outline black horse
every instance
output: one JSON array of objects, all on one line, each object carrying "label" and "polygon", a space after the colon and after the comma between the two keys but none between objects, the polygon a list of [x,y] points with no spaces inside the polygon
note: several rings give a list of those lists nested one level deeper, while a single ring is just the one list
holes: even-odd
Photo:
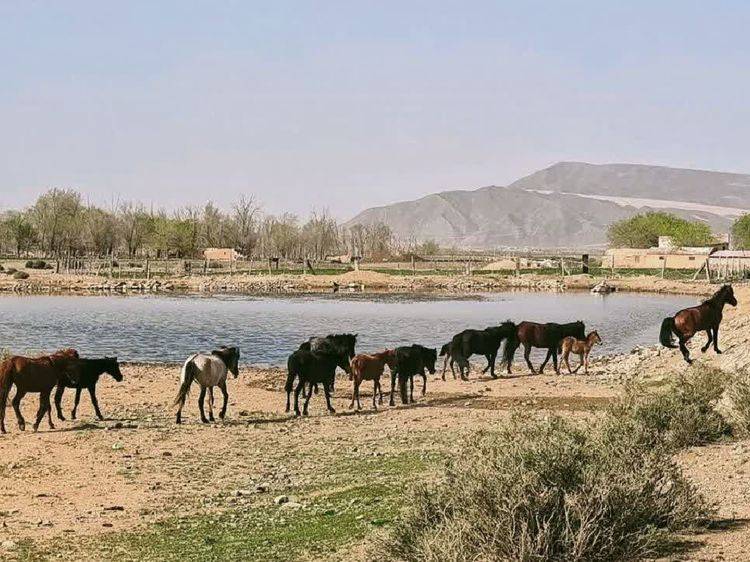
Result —
[{"label": "black horse", "polygon": [[[350,361],[356,354],[355,347],[358,334],[341,333],[343,334],[330,334],[324,337],[311,337],[299,346],[298,350],[317,351],[324,347],[328,348],[333,347],[337,352],[346,353]],[[318,391],[318,384],[311,385],[310,391],[314,390],[316,394]],[[335,377],[331,389],[334,390],[335,384]],[[349,373],[348,365],[344,370]]]},{"label": "black horse", "polygon": [[[396,377],[398,376],[401,401],[404,405],[413,401],[414,375],[421,375],[423,379],[422,396],[426,393],[427,377],[425,371],[435,374],[435,364],[437,360],[437,350],[433,348],[427,348],[417,344],[396,348],[396,369],[391,371],[391,386],[390,405],[395,406],[394,397]],[[407,396],[406,381],[410,382],[410,391]]]},{"label": "black horse", "polygon": [[532,374],[536,374],[530,359],[530,355],[532,347],[547,349],[547,356],[540,367],[539,374],[543,373],[544,367],[552,356],[555,371],[560,375],[557,357],[559,347],[561,340],[571,335],[577,339],[585,339],[585,326],[582,320],[566,324],[550,323],[543,324],[532,322],[521,322],[517,327],[516,338],[512,341],[513,345],[506,345],[504,361],[507,365],[507,371],[510,375],[513,358],[516,350],[520,344],[524,344],[524,357]]},{"label": "black horse", "polygon": [[104,418],[100,410],[96,394],[96,385],[101,375],[106,373],[110,375],[118,382],[123,381],[123,376],[120,370],[117,358],[104,358],[100,359],[73,359],[69,361],[58,383],[54,399],[58,418],[64,421],[61,405],[62,398],[66,388],[76,388],[74,406],[71,413],[71,418],[75,420],[82,390],[87,389],[90,395],[91,401],[98,419],[103,420]]},{"label": "black horse", "polygon": [[[316,352],[305,349],[300,349],[292,353],[288,359],[287,365],[288,369],[287,379],[285,387],[287,394],[286,412],[290,412],[290,396],[293,388],[295,377],[298,381],[295,390],[294,410],[296,416],[300,416],[299,403],[299,395],[304,389],[306,384],[312,385],[323,384],[328,411],[335,414],[335,410],[331,403],[331,394],[336,368],[349,369],[349,359],[348,354],[330,346],[322,346]],[[312,391],[306,393],[303,409],[304,415],[308,415],[308,405],[312,395]]]},{"label": "black horse", "polygon": [[513,322],[507,321],[499,326],[489,327],[483,330],[468,329],[455,335],[451,341],[448,353],[451,359],[451,367],[453,371],[453,362],[458,363],[462,380],[468,380],[468,375],[470,368],[469,358],[474,354],[484,355],[487,360],[487,367],[483,370],[483,374],[489,370],[492,378],[497,378],[495,371],[495,365],[498,351],[503,340],[507,340],[506,346],[516,346],[517,327]]},{"label": "black horse", "polygon": [[454,380],[456,379],[456,374],[454,368],[455,360],[452,355],[452,341],[441,347],[439,354],[440,357],[445,357],[443,366],[442,375],[442,380],[445,381],[446,377],[445,376],[449,361],[451,370]]}]

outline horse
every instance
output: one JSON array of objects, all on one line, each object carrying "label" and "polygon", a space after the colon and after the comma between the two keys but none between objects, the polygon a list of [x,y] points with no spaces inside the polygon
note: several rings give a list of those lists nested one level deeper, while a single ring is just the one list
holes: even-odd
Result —
[{"label": "horse", "polygon": [[54,398],[57,415],[60,420],[65,421],[62,411],[61,404],[62,398],[66,388],[72,388],[76,389],[74,404],[71,414],[71,419],[75,420],[82,390],[87,388],[98,420],[105,420],[100,410],[96,394],[96,385],[101,375],[106,373],[112,376],[115,381],[120,382],[124,379],[120,369],[117,357],[111,358],[106,357],[101,359],[77,359],[70,361],[58,383]]},{"label": "horse", "polygon": [[[701,350],[704,354],[713,342],[714,351],[718,354],[722,353],[718,346],[718,339],[719,327],[723,317],[723,308],[726,303],[737,307],[737,302],[731,285],[727,284],[722,286],[714,295],[697,306],[687,308],[680,311],[673,316],[665,318],[661,324],[660,335],[660,343],[667,348],[679,348],[682,353],[684,360],[689,364],[693,363],[685,343],[700,331],[706,331],[708,340]],[[679,345],[675,345],[673,335],[677,336]]]},{"label": "horse", "polygon": [[385,350],[379,353],[357,355],[350,361],[350,379],[353,380],[353,387],[352,400],[350,405],[350,409],[354,407],[355,397],[357,404],[357,410],[361,409],[359,388],[363,380],[372,380],[374,384],[373,395],[373,408],[377,410],[376,397],[379,391],[379,403],[383,404],[383,394],[380,379],[387,364],[391,371],[395,370],[395,350]]},{"label": "horse", "polygon": [[[299,346],[298,350],[316,351],[325,346],[333,346],[338,349],[342,350],[347,353],[349,360],[353,359],[356,354],[355,347],[358,334],[341,333],[343,334],[330,334],[324,337],[311,337]],[[318,387],[316,383],[313,387],[316,393],[318,392]],[[334,390],[335,384],[335,377],[331,389]],[[345,370],[349,374],[349,365]]]},{"label": "horse", "polygon": [[[334,414],[335,410],[331,403],[331,392],[337,366],[348,371],[350,358],[347,353],[332,346],[322,346],[316,351],[305,349],[298,349],[289,356],[287,363],[288,371],[285,389],[287,393],[287,401],[286,412],[290,411],[289,397],[291,393],[295,378],[299,380],[295,389],[294,411],[296,416],[300,416],[299,403],[299,395],[304,389],[306,384],[323,384],[328,412]],[[312,390],[306,394],[302,413],[307,417],[309,404],[312,394]]]},{"label": "horse", "polygon": [[[565,337],[560,343],[558,352],[562,353],[561,362],[565,362],[568,368],[569,374],[577,373],[581,366],[584,365],[584,373],[588,375],[589,357],[590,353],[594,345],[603,343],[597,331],[593,331],[588,334],[585,340],[579,340],[571,336]],[[569,359],[570,352],[577,354],[580,359],[580,363],[575,370],[571,370]]]},{"label": "horse", "polygon": [[236,379],[239,374],[239,366],[240,350],[236,347],[222,347],[209,353],[199,353],[191,355],[184,364],[181,371],[181,385],[173,405],[179,405],[176,417],[176,423],[180,424],[182,420],[181,414],[192,383],[195,379],[201,387],[198,403],[202,422],[215,421],[213,413],[213,400],[209,400],[209,416],[207,420],[204,411],[204,401],[207,389],[218,385],[223,395],[223,404],[219,417],[224,420],[228,403],[227,376],[230,371]]},{"label": "horse", "polygon": [[[390,406],[394,406],[395,381],[398,375],[401,400],[402,404],[413,402],[414,376],[421,375],[423,379],[422,397],[426,394],[426,388],[427,378],[425,369],[431,374],[435,374],[435,364],[437,360],[437,350],[433,348],[427,348],[417,344],[410,346],[397,347],[395,351],[395,370],[391,370],[391,383]],[[407,397],[406,383],[407,379],[410,383],[410,391]]]},{"label": "horse", "polygon": [[439,354],[440,357],[445,357],[443,366],[442,375],[442,380],[445,381],[447,377],[445,377],[448,364],[450,360],[450,366],[451,370],[454,380],[456,379],[456,374],[454,368],[455,360],[452,356],[451,349],[452,345],[452,341],[441,347]]},{"label": "horse", "polygon": [[454,362],[458,363],[461,379],[467,381],[470,368],[469,358],[474,354],[484,355],[487,360],[487,367],[483,370],[483,374],[489,370],[492,378],[497,378],[495,371],[495,364],[498,351],[503,339],[507,340],[506,345],[514,346],[517,328],[513,322],[507,321],[499,326],[489,327],[483,330],[467,329],[454,336],[450,344],[449,354],[451,358],[451,367]]},{"label": "horse", "polygon": [[62,377],[76,378],[75,370],[68,375],[64,374],[71,360],[76,360],[79,356],[75,349],[65,349],[48,356],[33,358],[18,356],[11,356],[0,364],[0,433],[6,433],[5,422],[5,416],[7,400],[11,386],[15,384],[17,390],[12,402],[20,431],[25,431],[25,421],[20,410],[21,401],[26,393],[40,393],[39,407],[33,429],[37,431],[43,417],[47,413],[50,429],[55,429],[52,420],[50,400],[51,391],[58,383]]},{"label": "horse", "polygon": [[559,367],[557,358],[558,348],[561,340],[571,335],[577,339],[585,339],[585,326],[582,320],[566,324],[550,323],[543,324],[532,322],[522,322],[518,324],[516,338],[512,341],[512,345],[506,345],[504,361],[507,365],[507,373],[511,374],[512,361],[517,347],[524,344],[524,358],[532,374],[537,374],[530,360],[530,354],[533,347],[547,349],[548,353],[539,370],[539,374],[542,374],[548,361],[552,357],[555,371],[559,375]]}]

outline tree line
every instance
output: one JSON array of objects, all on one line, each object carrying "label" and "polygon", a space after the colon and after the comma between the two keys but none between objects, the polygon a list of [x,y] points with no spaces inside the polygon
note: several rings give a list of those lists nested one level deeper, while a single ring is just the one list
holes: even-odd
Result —
[{"label": "tree line", "polygon": [[233,248],[248,259],[272,257],[290,260],[311,259],[320,260],[329,255],[356,254],[376,259],[414,248],[414,244],[397,240],[387,225],[381,223],[344,228],[326,211],[315,211],[304,221],[295,215],[287,213],[277,215],[264,213],[255,196],[241,196],[227,209],[221,209],[210,201],[201,207],[185,207],[172,212],[148,210],[142,203],[129,201],[115,204],[109,209],[85,203],[80,192],[70,189],[52,189],[41,195],[29,208],[4,212],[0,216],[0,253],[17,256],[42,255],[49,257],[78,256],[174,257],[181,258],[200,257],[205,248]]}]

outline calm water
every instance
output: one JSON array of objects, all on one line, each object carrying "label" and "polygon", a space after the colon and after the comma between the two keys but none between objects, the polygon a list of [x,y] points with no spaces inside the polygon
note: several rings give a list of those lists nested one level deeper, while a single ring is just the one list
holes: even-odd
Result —
[{"label": "calm water", "polygon": [[309,336],[337,332],[360,333],[358,350],[367,351],[417,342],[434,347],[446,342],[455,333],[469,327],[483,328],[507,319],[563,322],[583,319],[588,329],[597,329],[604,340],[603,353],[625,352],[635,346],[656,344],[659,324],[663,317],[696,302],[693,297],[617,294],[602,297],[585,293],[522,293],[518,292],[466,298],[415,295],[337,295],[290,297],[267,297],[229,296],[213,297],[173,296],[87,297],[40,296],[0,298],[0,346],[16,353],[38,353],[65,347],[77,347],[85,356],[116,355],[127,361],[180,361],[194,351],[211,349],[221,344],[240,345],[245,363],[282,364],[290,352]]}]

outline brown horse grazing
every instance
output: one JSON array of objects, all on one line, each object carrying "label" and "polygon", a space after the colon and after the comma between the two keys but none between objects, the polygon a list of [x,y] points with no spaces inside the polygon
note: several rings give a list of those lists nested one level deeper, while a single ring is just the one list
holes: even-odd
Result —
[{"label": "brown horse grazing", "polygon": [[[577,373],[581,366],[584,366],[584,373],[588,375],[589,358],[590,352],[594,345],[603,343],[597,331],[594,331],[589,333],[585,340],[579,340],[571,336],[567,337],[562,340],[558,351],[562,353],[561,362],[566,364],[570,374]],[[580,359],[580,363],[575,370],[571,370],[569,359],[570,352],[577,354]]]},{"label": "brown horse grazing", "polygon": [[49,356],[30,358],[18,356],[11,356],[0,365],[0,433],[6,433],[5,422],[6,403],[11,386],[15,384],[17,390],[12,403],[18,422],[19,428],[22,432],[25,428],[25,421],[20,410],[20,403],[26,393],[40,393],[39,407],[33,428],[36,432],[43,417],[47,414],[50,428],[54,429],[51,414],[50,393],[62,378],[66,377],[75,379],[75,372],[67,373],[70,363],[78,359],[78,351],[71,349],[66,349]]},{"label": "brown horse grazing", "polygon": [[395,371],[396,357],[395,350],[385,350],[379,353],[369,354],[358,354],[351,360],[350,367],[350,380],[353,380],[353,385],[352,400],[350,405],[350,409],[354,407],[355,398],[357,403],[357,410],[361,409],[359,388],[363,380],[372,380],[374,383],[373,394],[373,408],[377,410],[376,399],[379,392],[379,403],[383,404],[383,394],[380,379],[387,364],[391,371]]},{"label": "brown horse grazing", "polygon": [[[709,340],[700,350],[705,353],[713,342],[714,349],[718,354],[722,353],[718,347],[718,337],[719,327],[723,317],[723,308],[726,303],[736,307],[737,302],[731,285],[723,285],[714,295],[697,306],[684,309],[672,317],[665,318],[662,323],[660,333],[660,342],[664,347],[675,348],[679,347],[685,360],[688,364],[692,363],[686,344],[698,331],[706,331]],[[674,344],[673,334],[677,336],[679,345]]]},{"label": "brown horse grazing", "polygon": [[521,322],[517,327],[517,336],[512,345],[506,344],[504,360],[507,364],[507,371],[510,375],[514,352],[520,344],[524,344],[524,358],[532,374],[537,374],[530,360],[530,355],[532,347],[547,349],[548,353],[539,370],[539,374],[542,374],[548,361],[552,356],[555,372],[560,375],[557,357],[558,350],[560,343],[565,337],[572,336],[578,339],[585,339],[585,326],[582,321],[564,324],[552,323],[543,324],[531,322]]}]

